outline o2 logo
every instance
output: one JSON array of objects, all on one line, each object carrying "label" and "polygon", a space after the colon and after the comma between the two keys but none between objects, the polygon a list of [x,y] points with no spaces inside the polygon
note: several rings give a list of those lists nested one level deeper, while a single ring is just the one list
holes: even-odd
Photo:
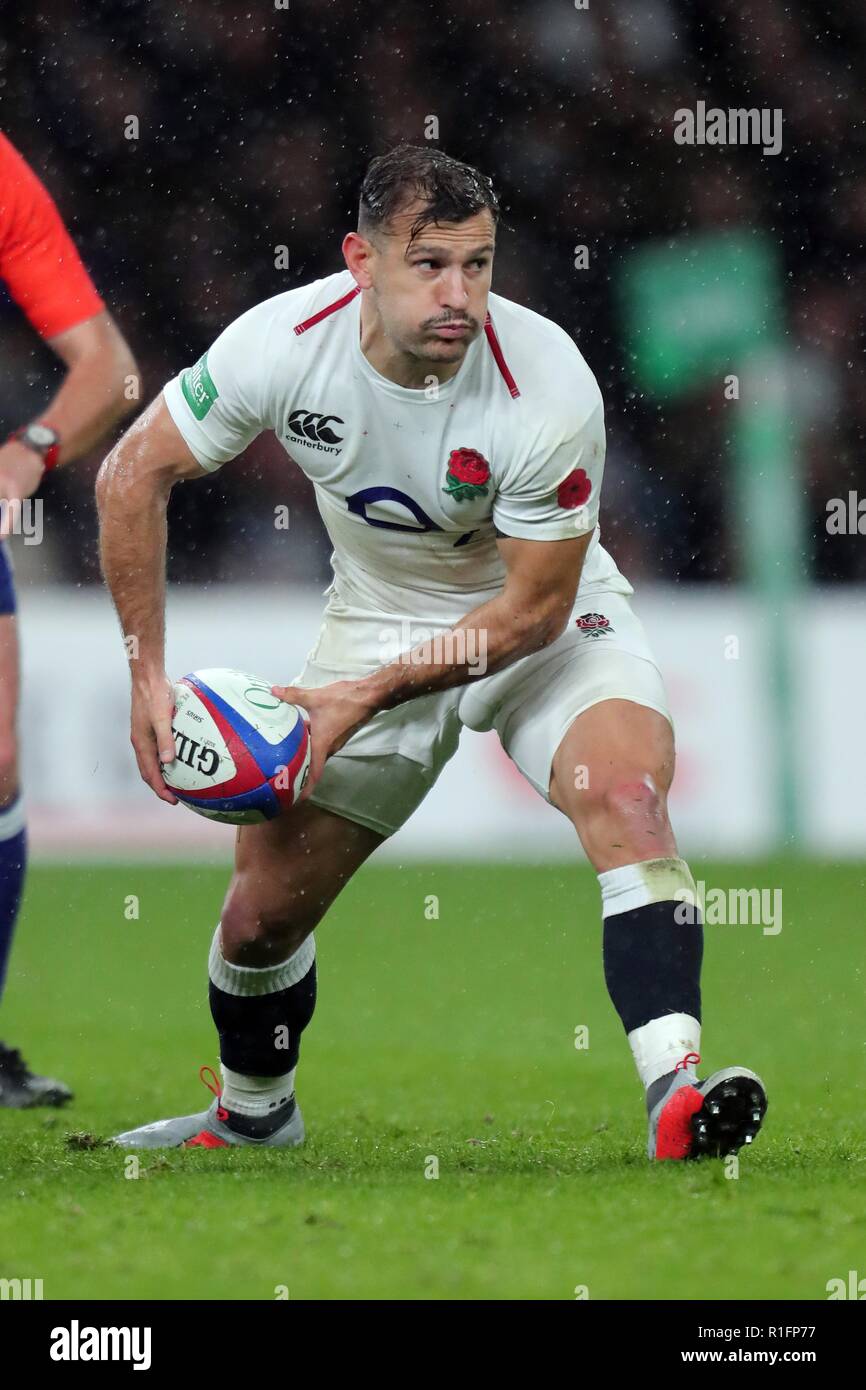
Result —
[{"label": "o2 logo", "polygon": [[[433,531],[443,532],[443,528],[426,515],[423,509],[415,499],[398,489],[385,485],[362,488],[346,499],[349,511],[360,518],[370,526],[394,531],[423,533]],[[383,501],[392,501],[405,508],[415,519],[416,525],[372,517],[367,513],[367,505]],[[454,544],[454,549],[463,545],[476,533],[477,528],[462,534]]]}]

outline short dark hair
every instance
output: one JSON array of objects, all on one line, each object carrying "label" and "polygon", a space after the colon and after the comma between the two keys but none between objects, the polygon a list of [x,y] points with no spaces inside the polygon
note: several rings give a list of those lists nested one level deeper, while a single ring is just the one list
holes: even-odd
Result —
[{"label": "short dark hair", "polygon": [[496,223],[499,215],[499,202],[490,179],[471,166],[454,159],[437,148],[402,144],[372,160],[366,172],[361,189],[358,225],[361,232],[371,231],[384,226],[398,213],[420,197],[424,206],[410,229],[410,241],[415,239],[423,228],[433,223],[462,222],[487,207]]}]

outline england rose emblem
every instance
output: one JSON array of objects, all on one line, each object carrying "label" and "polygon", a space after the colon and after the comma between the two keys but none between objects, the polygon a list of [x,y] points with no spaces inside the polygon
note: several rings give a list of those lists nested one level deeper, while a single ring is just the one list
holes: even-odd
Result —
[{"label": "england rose emblem", "polygon": [[595,612],[591,612],[582,615],[575,620],[575,625],[584,635],[594,638],[602,636],[614,631],[609,619],[604,615]]},{"label": "england rose emblem", "polygon": [[591,492],[591,483],[584,469],[579,468],[572,471],[560,484],[557,490],[557,500],[560,507],[568,509],[574,509],[584,505],[589,499]]},{"label": "england rose emblem", "polygon": [[449,457],[446,475],[446,486],[442,489],[457,501],[467,500],[479,495],[486,497],[490,478],[490,466],[478,451],[470,448],[460,448],[452,451]]}]

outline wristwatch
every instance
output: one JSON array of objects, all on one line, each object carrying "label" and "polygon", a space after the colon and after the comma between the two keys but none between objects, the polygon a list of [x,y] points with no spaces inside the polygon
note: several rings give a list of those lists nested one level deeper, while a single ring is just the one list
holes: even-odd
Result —
[{"label": "wristwatch", "polygon": [[8,437],[9,441],[17,441],[41,456],[46,471],[55,467],[58,461],[60,442],[59,434],[49,426],[39,423],[32,423],[16,429]]}]

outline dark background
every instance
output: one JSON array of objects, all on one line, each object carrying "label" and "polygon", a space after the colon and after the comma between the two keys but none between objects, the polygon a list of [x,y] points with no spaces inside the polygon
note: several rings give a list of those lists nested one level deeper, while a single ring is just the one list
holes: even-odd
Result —
[{"label": "dark background", "polygon": [[[603,538],[629,577],[695,581],[737,579],[741,562],[721,391],[700,391],[670,407],[642,399],[629,377],[614,292],[621,261],[635,245],[695,228],[765,228],[780,248],[784,266],[786,343],[802,440],[801,467],[811,533],[808,567],[816,580],[866,579],[866,546],[860,537],[827,537],[826,500],[865,485],[862,248],[866,231],[866,9],[860,0],[693,4],[686,0],[592,0],[584,12],[567,0],[462,0],[455,13],[403,1],[373,5],[229,3],[184,0],[80,5],[39,0],[28,12],[2,20],[1,126],[47,184],[145,373],[145,402],[252,303],[342,267],[339,240],[354,224],[359,184],[368,159],[402,140],[423,143],[426,116],[439,118],[439,147],[492,175],[504,207],[493,289],[555,319],[573,335],[601,384],[607,404],[609,451],[602,511]],[[326,581],[328,546],[307,483],[268,435],[216,478],[176,489],[172,502],[170,572],[174,580]],[[48,480],[44,488],[52,540],[45,563],[54,578],[85,583],[98,578],[92,484],[100,455]],[[60,370],[9,300],[0,304],[0,427],[5,431],[42,408]],[[784,150],[768,158],[758,148],[682,147],[673,142],[673,112],[700,99],[717,106],[783,108]],[[291,536],[273,532],[273,506],[291,505]],[[589,246],[590,269],[574,270],[575,245]],[[273,268],[278,245],[289,247],[290,269]],[[139,140],[124,138],[125,117],[138,116]]]}]

